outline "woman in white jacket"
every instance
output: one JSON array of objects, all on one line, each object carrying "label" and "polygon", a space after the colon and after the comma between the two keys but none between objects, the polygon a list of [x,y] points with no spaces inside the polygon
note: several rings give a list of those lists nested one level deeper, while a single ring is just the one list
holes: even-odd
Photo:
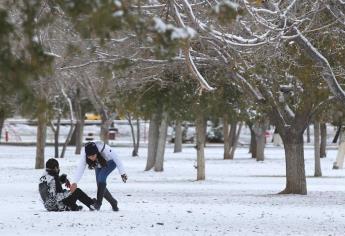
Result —
[{"label": "woman in white jacket", "polygon": [[97,199],[94,206],[98,211],[102,204],[103,197],[110,203],[114,211],[118,211],[117,200],[112,197],[112,196],[106,187],[106,181],[109,174],[117,167],[123,181],[123,182],[127,182],[127,176],[124,170],[122,163],[118,158],[116,154],[110,147],[110,146],[100,141],[95,142],[90,142],[85,145],[83,153],[77,168],[74,175],[73,182],[70,189],[73,192],[77,188],[77,184],[81,178],[87,165],[89,169],[95,169],[96,180],[97,184]]}]

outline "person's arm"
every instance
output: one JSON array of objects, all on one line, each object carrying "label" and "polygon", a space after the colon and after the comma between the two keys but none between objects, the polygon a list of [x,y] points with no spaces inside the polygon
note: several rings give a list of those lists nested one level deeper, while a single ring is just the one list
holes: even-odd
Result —
[{"label": "person's arm", "polygon": [[56,184],[54,178],[53,178],[47,183],[48,187],[48,197],[49,201],[54,202],[56,202]]},{"label": "person's arm", "polygon": [[83,174],[87,163],[86,162],[85,153],[82,153],[81,157],[78,164],[77,168],[74,173],[74,175],[72,179],[72,183],[70,187],[70,191],[73,192],[74,192],[77,187],[77,183],[79,182]]},{"label": "person's arm", "polygon": [[104,151],[102,152],[115,162],[116,166],[118,169],[120,175],[122,175],[126,174],[124,168],[124,167],[121,161],[118,157],[116,153],[109,147],[111,146],[106,145]]}]

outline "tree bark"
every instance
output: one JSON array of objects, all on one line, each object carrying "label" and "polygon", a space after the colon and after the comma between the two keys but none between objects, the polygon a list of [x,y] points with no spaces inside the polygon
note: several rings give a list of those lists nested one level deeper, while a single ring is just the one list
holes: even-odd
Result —
[{"label": "tree bark", "polygon": [[44,167],[44,161],[45,157],[44,153],[46,140],[46,133],[47,129],[46,120],[46,114],[45,112],[41,112],[38,116],[38,121],[37,119],[38,124],[37,129],[37,137],[36,152],[35,169],[43,169]]},{"label": "tree bark", "polygon": [[327,130],[326,123],[321,123],[320,126],[321,135],[320,152],[320,158],[325,158],[327,156],[326,153],[327,136]]},{"label": "tree bark", "polygon": [[72,137],[73,131],[74,133],[75,125],[73,122],[73,120],[72,120],[70,125],[70,129],[65,141],[64,146],[63,144],[62,150],[60,156],[60,158],[64,158],[65,153],[67,148],[68,143],[69,144]]},{"label": "tree bark", "polygon": [[339,126],[338,127],[336,133],[332,141],[332,143],[337,143],[338,141],[338,137],[339,139],[341,129],[341,125]]},{"label": "tree bark", "polygon": [[136,139],[137,141],[135,145],[134,144],[134,149],[132,155],[133,156],[137,156],[139,155],[139,151],[140,137],[140,121],[141,120],[137,119],[136,128]]},{"label": "tree bark", "polygon": [[307,129],[307,143],[310,143],[311,142],[310,135],[310,127],[308,124]]},{"label": "tree bark", "polygon": [[242,122],[240,122],[239,126],[238,126],[236,135],[233,140],[232,146],[230,154],[230,159],[234,159],[235,149],[236,151],[237,146],[241,131],[243,123],[242,125]]},{"label": "tree bark", "polygon": [[259,161],[264,161],[264,154],[265,142],[266,140],[265,135],[266,125],[264,121],[257,121],[253,126],[253,130],[255,134],[256,148],[256,160]]},{"label": "tree bark", "polygon": [[137,156],[137,152],[135,151],[136,143],[136,137],[132,121],[131,114],[129,113],[127,113],[127,119],[130,126],[131,132],[132,141],[133,147],[132,155],[133,157]]},{"label": "tree bark", "polygon": [[[55,154],[55,158],[58,158],[59,156],[59,137],[60,131],[61,117],[61,113],[59,110],[58,114],[56,128],[54,134],[54,144]],[[53,123],[52,125],[54,125]]]},{"label": "tree bark", "polygon": [[250,144],[249,153],[253,154],[251,155],[253,156],[251,157],[256,159],[257,154],[256,153],[257,145],[256,141],[255,132],[253,130],[252,125],[249,125],[251,135],[251,139]]},{"label": "tree bark", "polygon": [[206,121],[202,113],[198,113],[197,115],[196,113],[196,137],[197,159],[197,180],[205,180],[205,166],[204,147],[205,141],[206,125]]},{"label": "tree bark", "polygon": [[305,170],[304,155],[303,132],[298,133],[290,128],[290,131],[285,134],[282,138],[284,144],[285,150],[286,172],[286,187],[280,194],[299,194],[306,195],[307,193],[306,181]]},{"label": "tree bark", "polygon": [[0,111],[0,144],[2,140],[1,141],[3,126],[4,128],[4,124],[6,117],[5,119],[6,115],[5,117],[5,113],[4,111]]},{"label": "tree bark", "polygon": [[174,147],[174,153],[182,152],[182,124],[181,120],[176,120],[175,132]]},{"label": "tree bark", "polygon": [[224,151],[226,151],[226,153],[224,153],[224,159],[233,159],[233,155],[231,155],[232,151],[234,147],[234,143],[236,139],[237,121],[232,121],[230,127],[230,131],[228,133],[227,141],[228,143],[226,149],[224,147]]},{"label": "tree bark", "polygon": [[84,123],[84,119],[82,116],[81,119],[78,119],[76,125],[74,134],[75,132],[76,136],[75,134],[75,139],[76,145],[75,154],[81,154],[81,150],[83,146],[83,139]]},{"label": "tree bark", "polygon": [[81,90],[77,89],[76,96],[74,100],[75,113],[76,119],[76,124],[71,140],[70,144],[76,146],[75,153],[76,154],[80,154],[81,152],[82,147],[83,143],[83,139],[84,121],[84,114],[83,110],[81,106],[80,95],[80,91]]},{"label": "tree bark", "polygon": [[229,133],[229,118],[227,114],[224,114],[223,117],[223,127],[224,145],[224,150],[223,159],[226,160],[230,159],[230,151],[231,147]]},{"label": "tree bark", "polygon": [[314,149],[315,165],[314,177],[318,177],[322,176],[321,168],[320,155],[320,123],[316,121],[314,123]]},{"label": "tree bark", "polygon": [[261,135],[256,135],[256,161],[264,161],[264,157],[265,141],[265,134],[263,133],[259,134]]},{"label": "tree bark", "polygon": [[151,170],[155,164],[156,158],[156,154],[158,142],[159,128],[159,124],[161,119],[160,116],[159,112],[152,113],[149,127],[148,142],[148,148],[147,161],[145,171]]},{"label": "tree bark", "polygon": [[108,116],[105,109],[101,109],[101,113],[100,111],[101,117],[101,128],[100,137],[103,142],[107,144],[109,143],[109,136],[108,138],[109,132],[109,121]]},{"label": "tree bark", "polygon": [[167,112],[163,112],[161,122],[159,129],[159,134],[157,148],[155,162],[154,170],[158,172],[163,171],[164,169],[164,157],[166,142],[167,133],[168,125],[168,114]]}]

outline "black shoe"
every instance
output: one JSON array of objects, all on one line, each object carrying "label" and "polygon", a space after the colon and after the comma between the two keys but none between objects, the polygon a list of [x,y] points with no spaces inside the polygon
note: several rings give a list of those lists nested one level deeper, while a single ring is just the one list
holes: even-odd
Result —
[{"label": "black shoe", "polygon": [[97,210],[95,206],[96,200],[97,202],[96,198],[93,198],[92,200],[93,202],[94,203],[88,206],[90,211],[94,211]]},{"label": "black shoe", "polygon": [[109,189],[106,189],[104,194],[104,198],[111,204],[113,212],[114,211],[119,211],[118,204],[117,200],[114,198],[113,197],[109,191],[107,190]]},{"label": "black shoe", "polygon": [[70,209],[72,211],[80,211],[84,208],[82,206],[78,205],[77,206]]},{"label": "black shoe", "polygon": [[117,203],[116,201],[116,205],[112,205],[113,212],[114,211],[119,211],[119,209],[117,205]]},{"label": "black shoe", "polygon": [[113,197],[113,200],[111,204],[113,211],[119,211],[118,204],[117,199],[116,201]]},{"label": "black shoe", "polygon": [[90,211],[94,211],[97,210],[94,205],[90,205],[89,208]]},{"label": "black shoe", "polygon": [[95,203],[89,207],[91,208],[89,209],[93,208],[95,210],[99,211],[101,206],[97,201],[96,203]]}]

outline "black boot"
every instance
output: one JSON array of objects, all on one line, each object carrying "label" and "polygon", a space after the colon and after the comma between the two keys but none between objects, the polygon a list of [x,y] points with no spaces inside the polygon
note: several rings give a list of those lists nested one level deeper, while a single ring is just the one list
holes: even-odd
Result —
[{"label": "black boot", "polygon": [[95,204],[94,205],[95,209],[98,210],[99,210],[102,204],[103,199],[106,188],[106,183],[98,183],[97,195],[97,199]]},{"label": "black boot", "polygon": [[110,192],[109,192],[107,188],[106,189],[104,194],[104,198],[111,204],[113,211],[119,211],[118,205],[117,205],[118,203],[116,199],[114,198],[113,197]]}]

